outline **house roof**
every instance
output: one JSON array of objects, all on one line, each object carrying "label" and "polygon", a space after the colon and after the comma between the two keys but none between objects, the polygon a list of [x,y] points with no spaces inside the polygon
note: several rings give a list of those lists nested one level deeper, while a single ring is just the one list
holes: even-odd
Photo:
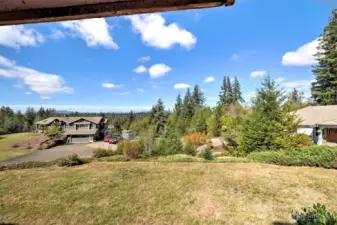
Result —
[{"label": "house roof", "polygon": [[[50,117],[41,121],[39,121],[35,124],[46,125],[47,125],[55,121],[55,120],[59,120],[64,122],[68,124],[75,122],[82,119],[85,120],[92,122],[96,124],[100,123],[103,117]],[[104,121],[104,123],[106,123],[108,119],[105,118]]]},{"label": "house roof", "polygon": [[64,132],[64,135],[93,135],[97,133],[98,129],[92,129],[90,130],[68,130]]},{"label": "house roof", "polygon": [[[299,123],[303,126],[313,126],[319,124],[329,125],[333,125],[337,123],[337,105],[332,105],[328,106],[311,106],[295,111],[295,115],[299,118],[301,122]],[[331,123],[333,124],[328,124]]]}]

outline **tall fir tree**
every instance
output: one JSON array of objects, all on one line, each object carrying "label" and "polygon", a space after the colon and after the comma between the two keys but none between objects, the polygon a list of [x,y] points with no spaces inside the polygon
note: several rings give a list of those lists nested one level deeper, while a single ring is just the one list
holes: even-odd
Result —
[{"label": "tall fir tree", "polygon": [[230,77],[228,77],[226,78],[227,82],[226,80],[227,84],[227,88],[228,96],[226,104],[228,105],[232,103],[233,103],[234,99],[233,91],[231,82]]},{"label": "tall fir tree", "polygon": [[175,105],[174,110],[177,114],[177,115],[181,115],[180,114],[182,110],[183,105],[181,96],[182,95],[178,94]]},{"label": "tall fir tree", "polygon": [[34,108],[30,107],[28,107],[25,113],[26,121],[27,123],[27,127],[29,131],[33,131],[34,127],[34,125],[36,118],[36,114]]},{"label": "tall fir tree", "polygon": [[226,75],[223,79],[223,80],[220,93],[219,94],[219,100],[218,104],[223,105],[227,104],[228,100],[228,89],[227,82],[227,78]]},{"label": "tall fir tree", "polygon": [[275,81],[272,81],[269,76],[262,82],[262,87],[257,90],[257,96],[253,99],[252,112],[243,122],[240,134],[239,143],[241,149],[247,153],[255,151],[275,150],[287,148],[286,146],[290,145],[292,134],[299,124],[294,115],[289,113],[287,107],[283,104],[286,97],[282,90],[278,90]]},{"label": "tall fir tree", "polygon": [[244,103],[244,98],[243,100],[241,89],[240,84],[236,76],[235,76],[234,80],[233,89],[233,102],[236,103]]},{"label": "tall fir tree", "polygon": [[184,97],[183,103],[182,114],[183,118],[189,121],[191,120],[194,114],[195,106],[194,101],[191,94],[190,89],[188,88]]},{"label": "tall fir tree", "polygon": [[204,94],[198,85],[195,85],[193,91],[192,97],[194,102],[197,108],[198,107],[203,107],[205,103],[205,99]]},{"label": "tall fir tree", "polygon": [[318,104],[323,105],[330,105],[337,104],[337,9],[334,9],[330,18],[328,24],[324,29],[318,40],[319,42],[317,54],[315,55],[318,62],[318,65],[314,67],[313,72],[316,77],[316,81],[312,83],[312,97],[314,101]]}]

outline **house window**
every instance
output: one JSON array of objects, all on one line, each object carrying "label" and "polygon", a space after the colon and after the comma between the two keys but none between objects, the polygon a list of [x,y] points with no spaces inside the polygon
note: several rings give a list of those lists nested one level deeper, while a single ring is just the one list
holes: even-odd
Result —
[{"label": "house window", "polygon": [[86,129],[84,128],[88,129],[89,125],[87,124],[78,124],[77,127],[79,129]]}]

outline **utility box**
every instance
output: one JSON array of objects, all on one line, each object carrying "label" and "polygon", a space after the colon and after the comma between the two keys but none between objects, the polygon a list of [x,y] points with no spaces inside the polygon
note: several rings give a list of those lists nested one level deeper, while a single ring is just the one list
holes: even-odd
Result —
[{"label": "utility box", "polygon": [[122,137],[122,139],[127,140],[134,140],[136,137],[136,133],[135,131],[127,130],[123,130],[121,135]]}]

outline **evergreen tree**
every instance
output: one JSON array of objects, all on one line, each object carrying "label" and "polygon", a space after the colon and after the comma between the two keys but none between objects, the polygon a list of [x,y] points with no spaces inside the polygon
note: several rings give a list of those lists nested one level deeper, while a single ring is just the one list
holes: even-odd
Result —
[{"label": "evergreen tree", "polygon": [[222,127],[221,123],[222,105],[218,105],[214,108],[213,113],[213,115],[207,119],[208,133],[212,135],[213,137],[217,137],[221,135],[221,127]]},{"label": "evergreen tree", "polygon": [[318,65],[314,67],[313,72],[316,77],[316,81],[312,83],[312,97],[316,103],[322,105],[326,105],[337,104],[337,9],[333,9],[328,25],[324,28],[322,33],[319,39],[319,45],[317,50],[316,58],[318,61]]},{"label": "evergreen tree", "polygon": [[212,114],[211,110],[207,107],[208,108],[204,107],[205,108],[197,108],[193,117],[191,121],[191,125],[190,125],[192,133],[193,132],[201,132],[206,133],[207,131],[207,125],[206,121]]},{"label": "evergreen tree", "polygon": [[182,110],[183,105],[181,96],[182,95],[178,94],[175,105],[174,110],[177,114],[177,115],[181,115],[180,114]]},{"label": "evergreen tree", "polygon": [[295,87],[292,91],[292,92],[289,93],[288,101],[296,104],[303,104],[304,95],[303,92],[298,92],[296,88]]},{"label": "evergreen tree", "polygon": [[223,105],[227,104],[228,100],[228,88],[227,83],[227,79],[226,75],[223,79],[223,84],[222,82],[221,90],[219,94],[219,100],[218,104]]},{"label": "evergreen tree", "polygon": [[247,117],[243,123],[239,140],[240,148],[247,153],[255,151],[273,150],[282,149],[286,146],[291,139],[291,134],[296,129],[298,124],[295,118],[287,109],[283,103],[286,97],[281,90],[278,90],[275,82],[271,80],[269,76],[262,82],[262,88],[257,90],[257,95],[253,102],[251,115]]},{"label": "evergreen tree", "polygon": [[194,101],[191,95],[190,89],[188,88],[184,97],[183,104],[182,117],[185,119],[190,122],[194,114],[195,106]]},{"label": "evergreen tree", "polygon": [[36,118],[36,114],[34,108],[30,107],[28,107],[25,113],[25,116],[28,128],[29,131],[33,131],[34,127],[35,120]]},{"label": "evergreen tree", "polygon": [[193,91],[192,97],[194,102],[197,108],[198,107],[203,107],[205,103],[205,99],[204,94],[198,85],[195,85]]},{"label": "evergreen tree", "polygon": [[243,103],[244,101],[243,97],[242,99],[242,94],[240,84],[237,78],[237,77],[234,78],[233,91],[233,102],[236,103]]},{"label": "evergreen tree", "polygon": [[128,123],[127,127],[129,127],[126,129],[129,129],[131,125],[135,120],[135,116],[132,110],[131,110],[128,116]]},{"label": "evergreen tree", "polygon": [[226,78],[227,82],[226,80],[227,84],[227,88],[228,96],[226,103],[228,105],[233,103],[234,101],[234,95],[231,82],[230,77],[228,77]]},{"label": "evergreen tree", "polygon": [[44,108],[42,107],[41,106],[37,113],[37,118],[38,120],[42,120],[48,117],[49,117],[49,109],[47,109],[47,114]]},{"label": "evergreen tree", "polygon": [[160,99],[159,98],[156,105],[152,107],[152,109],[150,113],[150,122],[153,126],[154,124],[154,133],[156,137],[162,134],[164,130],[166,122],[167,122],[167,115],[165,111],[165,107],[163,101]]}]

